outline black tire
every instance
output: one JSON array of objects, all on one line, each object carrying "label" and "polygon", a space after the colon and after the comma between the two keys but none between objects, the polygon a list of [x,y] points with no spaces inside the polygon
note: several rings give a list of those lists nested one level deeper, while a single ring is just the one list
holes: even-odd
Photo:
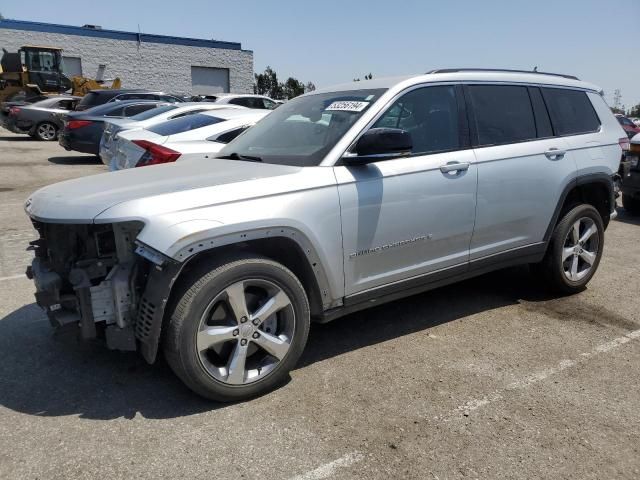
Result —
[{"label": "black tire", "polygon": [[[295,365],[306,345],[310,324],[310,311],[306,292],[296,276],[283,265],[263,257],[248,255],[244,255],[217,262],[188,273],[172,302],[169,313],[169,319],[163,339],[163,350],[168,363],[177,376],[191,389],[198,394],[208,399],[225,402],[245,400],[265,393],[282,384],[288,377],[289,372]],[[242,281],[250,281],[254,280],[271,282],[289,297],[295,325],[287,353],[265,377],[242,385],[232,385],[214,377],[203,364],[197,345],[196,335],[200,329],[201,319],[214,299],[230,286]]]},{"label": "black tire", "polygon": [[50,122],[41,122],[35,127],[34,132],[34,138],[43,141],[53,141],[57,140],[59,131],[58,127],[54,124]]},{"label": "black tire", "polygon": [[634,215],[640,215],[640,198],[635,198],[628,194],[622,194],[622,203],[625,210],[630,213]]},{"label": "black tire", "polygon": [[[565,294],[577,293],[583,290],[595,273],[600,261],[604,244],[604,228],[603,221],[598,211],[591,205],[582,204],[574,207],[563,215],[553,231],[544,259],[540,263],[533,266],[533,270],[544,282],[545,287],[553,291]],[[565,272],[565,262],[572,260],[563,260],[563,253],[568,236],[575,223],[582,219],[590,219],[598,230],[593,234],[597,240],[597,251],[590,269],[584,276],[575,281],[570,279]]]}]

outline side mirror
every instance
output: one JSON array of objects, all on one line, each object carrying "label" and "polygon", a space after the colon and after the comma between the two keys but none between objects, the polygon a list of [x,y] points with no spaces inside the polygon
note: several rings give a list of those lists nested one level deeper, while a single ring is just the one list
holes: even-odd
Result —
[{"label": "side mirror", "polygon": [[357,142],[353,151],[353,153],[343,156],[344,163],[348,165],[360,165],[377,161],[390,159],[396,157],[410,154],[413,148],[411,134],[405,130],[393,128],[372,128],[363,134]]}]

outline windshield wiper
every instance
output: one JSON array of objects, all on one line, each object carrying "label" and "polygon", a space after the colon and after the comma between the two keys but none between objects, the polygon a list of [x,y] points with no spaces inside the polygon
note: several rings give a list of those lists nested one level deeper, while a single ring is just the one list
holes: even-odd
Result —
[{"label": "windshield wiper", "polygon": [[234,152],[230,154],[229,155],[217,157],[218,158],[223,159],[240,160],[258,162],[262,162],[262,158],[261,157],[245,155],[241,155],[235,152]]}]

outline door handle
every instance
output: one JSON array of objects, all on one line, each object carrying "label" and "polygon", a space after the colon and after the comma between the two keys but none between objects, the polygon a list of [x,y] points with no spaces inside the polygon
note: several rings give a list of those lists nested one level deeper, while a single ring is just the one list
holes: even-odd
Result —
[{"label": "door handle", "polygon": [[446,164],[439,167],[441,172],[444,173],[456,172],[465,171],[469,169],[470,165],[470,163],[451,162]]},{"label": "door handle", "polygon": [[558,160],[562,158],[563,158],[566,153],[566,151],[555,148],[550,148],[549,150],[545,151],[545,155],[548,159],[553,160]]}]

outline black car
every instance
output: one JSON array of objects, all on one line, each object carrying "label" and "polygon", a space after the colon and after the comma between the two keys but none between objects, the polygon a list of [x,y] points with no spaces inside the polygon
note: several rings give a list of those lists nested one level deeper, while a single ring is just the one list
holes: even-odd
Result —
[{"label": "black car", "polygon": [[105,118],[125,118],[133,116],[159,106],[169,104],[165,101],[153,100],[129,100],[109,103],[97,106],[85,111],[69,113],[64,119],[64,127],[59,136],[59,144],[67,150],[71,150],[98,155],[100,142],[103,132]]},{"label": "black car", "polygon": [[182,97],[177,96],[158,91],[153,91],[142,89],[106,89],[102,90],[92,90],[86,94],[76,107],[76,111],[81,111],[110,102],[133,100],[150,100],[163,101],[169,103],[175,103],[185,101]]},{"label": "black car", "polygon": [[627,154],[625,160],[628,165],[628,169],[623,176],[621,188],[623,208],[633,214],[640,214],[640,135],[636,135],[639,139],[634,141],[635,137],[631,139],[630,146],[630,150]]}]

